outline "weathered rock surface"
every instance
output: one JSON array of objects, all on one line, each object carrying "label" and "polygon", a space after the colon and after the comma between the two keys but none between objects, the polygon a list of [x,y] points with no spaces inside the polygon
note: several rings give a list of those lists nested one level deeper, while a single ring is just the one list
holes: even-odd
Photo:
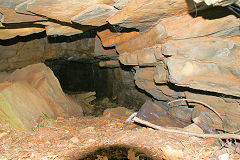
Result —
[{"label": "weathered rock surface", "polygon": [[28,66],[19,70],[14,71],[8,78],[6,82],[1,83],[0,97],[1,101],[1,120],[6,120],[11,124],[18,129],[25,130],[29,130],[36,125],[34,119],[36,119],[40,116],[43,116],[43,113],[51,117],[55,117],[59,116],[64,117],[74,115],[82,116],[82,108],[75,103],[64,94],[58,81],[51,70],[42,63]]},{"label": "weathered rock surface", "polygon": [[16,44],[7,46],[0,46],[1,51],[0,56],[1,61],[0,59],[1,64],[5,64],[4,65],[0,65],[0,69],[1,71],[8,70],[13,70],[15,69],[24,67],[28,65],[40,62],[44,62],[42,61],[44,58],[44,44],[46,43],[44,39],[39,39],[41,40],[36,39],[28,42],[20,42]]},{"label": "weathered rock surface", "polygon": [[171,89],[165,84],[161,84],[157,85],[154,80],[154,72],[155,68],[153,67],[149,67],[145,68],[140,68],[136,70],[136,73],[134,78],[135,80],[136,85],[140,88],[146,91],[152,95],[155,98],[159,100],[165,101],[172,100],[175,98],[181,97],[184,96],[183,93],[179,92],[177,92]]},{"label": "weathered rock surface", "polygon": [[165,42],[167,37],[167,35],[164,26],[160,23],[153,28],[146,32],[142,33],[135,37],[127,41],[117,45],[116,48],[116,49],[120,55],[126,52],[133,52],[137,50],[140,50],[145,48],[150,47],[156,44],[160,44]]},{"label": "weathered rock surface", "polygon": [[185,1],[181,0],[177,0],[173,2],[172,3],[166,0],[167,1],[161,1],[161,3],[160,4],[158,0],[131,0],[131,1],[127,3],[127,6],[123,8],[115,14],[107,19],[110,24],[119,24],[122,26],[130,28],[136,28],[143,29],[150,26],[160,18],[162,18],[172,16],[179,12],[183,13],[184,12],[191,10],[194,8],[193,3],[189,3]]},{"label": "weathered rock surface", "polygon": [[152,99],[143,92],[139,92],[139,90],[136,86],[135,82],[134,81],[134,76],[133,71],[127,71],[120,68],[114,68],[113,71],[113,75],[114,73],[112,80],[113,78],[112,89],[112,99],[116,101],[119,104],[128,108],[129,106],[135,110],[136,111],[144,104],[146,100],[148,100]]},{"label": "weathered rock surface", "polygon": [[7,121],[14,127],[21,130],[29,130],[38,124],[32,119],[40,116],[44,116],[41,114],[44,113],[51,117],[55,116],[54,115],[53,112],[50,108],[47,103],[37,90],[33,88],[25,81],[18,81],[20,82],[12,83],[8,82],[2,83],[0,85],[8,85],[4,87],[6,88],[1,88],[0,95],[0,104],[1,110],[0,114],[1,116],[1,120],[5,120]]},{"label": "weathered rock surface", "polygon": [[196,39],[192,39],[179,41],[169,41],[162,46],[163,54],[171,57],[167,58],[166,62],[169,72],[169,81],[177,85],[189,87],[197,89],[204,90],[236,96],[240,97],[240,74],[238,74],[240,67],[240,43],[236,41],[226,39],[212,38],[200,38]]},{"label": "weathered rock surface", "polygon": [[16,13],[15,8],[16,6],[20,5],[20,4],[25,2],[25,0],[15,0],[11,1],[1,0],[0,3],[0,11],[3,16],[1,22],[8,23],[16,23],[27,22],[31,22],[45,19],[43,18],[38,16],[34,16],[30,14],[20,14]]},{"label": "weathered rock surface", "polygon": [[101,41],[96,35],[95,41],[95,45],[94,56],[97,57],[111,57],[109,58],[113,57],[117,57],[118,55],[116,52],[116,50],[111,48],[107,48],[105,49],[101,43]]},{"label": "weathered rock surface", "polygon": [[[13,28],[18,28],[19,26],[15,24],[18,23],[25,28],[33,27],[32,22],[41,21],[47,21],[48,23],[57,22],[60,24],[56,25],[48,25],[47,34],[50,35],[63,35],[70,36],[68,35],[78,34],[77,29],[81,32],[81,30],[88,30],[93,28],[93,26],[102,26],[108,22],[113,25],[120,25],[120,27],[136,28],[144,32],[154,27],[160,20],[167,29],[170,37],[179,36],[184,36],[208,34],[214,31],[219,37],[219,34],[236,34],[238,31],[238,22],[234,16],[230,16],[217,20],[206,20],[200,17],[194,18],[187,14],[180,15],[180,14],[194,11],[194,3],[189,1],[187,2],[183,0],[176,0],[170,3],[169,1],[165,0],[160,3],[156,0],[121,0],[117,1],[111,0],[89,0],[85,1],[69,0],[66,1],[54,0],[50,2],[46,0],[22,0],[6,1],[2,0],[0,4],[0,9],[1,13],[0,20],[3,23],[13,24]],[[79,24],[79,28],[72,26],[72,23]],[[205,7],[200,4],[197,9],[200,10]],[[179,27],[175,27],[176,22]],[[59,31],[54,32],[54,28]],[[210,25],[215,27],[207,27]],[[229,29],[228,31],[224,30],[227,28]],[[202,28],[201,31],[197,29]],[[188,29],[190,25],[190,29]],[[172,16],[177,15],[179,16]]]},{"label": "weathered rock surface", "polygon": [[116,9],[112,6],[104,4],[97,4],[95,5],[90,7],[86,9],[82,12],[75,16],[71,18],[72,21],[78,23],[82,25],[86,25],[99,26],[103,25],[107,23],[106,19],[113,14],[117,12],[117,9]]},{"label": "weathered rock surface", "polygon": [[27,10],[40,15],[46,16],[46,17],[62,21],[67,22],[71,22],[71,18],[79,14],[89,7],[98,4],[113,4],[113,0],[88,0],[84,1],[74,0],[64,0],[66,1],[53,0],[50,2],[47,0],[36,0],[28,4],[27,9]]},{"label": "weathered rock surface", "polygon": [[52,43],[48,43],[47,38],[42,38],[44,39],[37,39],[26,42],[19,42],[13,45],[6,45],[9,43],[2,43],[7,46],[0,46],[1,53],[0,54],[0,71],[12,70],[21,68],[31,64],[42,62],[44,62],[46,59],[58,57],[69,58],[72,60],[81,58],[82,57],[93,57],[94,50],[95,40],[94,38],[84,39],[77,40],[72,42]]},{"label": "weathered rock surface", "polygon": [[[183,39],[199,37],[206,36],[230,36],[235,34],[239,34],[239,26],[240,22],[239,18],[234,17],[236,16],[231,15],[224,17],[216,19],[211,20],[205,19],[202,17],[198,17],[194,18],[191,16],[187,14],[188,15],[185,15],[174,17],[167,18],[160,21],[160,22],[164,27],[167,33],[167,36],[172,38],[173,39]],[[177,23],[177,28],[176,26]]]},{"label": "weathered rock surface", "polygon": [[130,39],[135,37],[139,35],[139,32],[134,31],[132,32],[116,32],[116,29],[115,32],[114,32],[109,29],[107,29],[97,33],[101,40],[101,42],[104,47],[112,47],[124,42],[128,41]]},{"label": "weathered rock surface", "polygon": [[127,65],[131,65],[148,66],[156,66],[157,64],[157,56],[156,58],[157,53],[155,53],[160,51],[158,50],[161,49],[161,45],[159,49],[159,46],[160,45],[155,45],[155,46],[147,48],[144,48],[144,49],[131,52],[126,52],[122,54],[119,55],[119,59],[122,64]]}]

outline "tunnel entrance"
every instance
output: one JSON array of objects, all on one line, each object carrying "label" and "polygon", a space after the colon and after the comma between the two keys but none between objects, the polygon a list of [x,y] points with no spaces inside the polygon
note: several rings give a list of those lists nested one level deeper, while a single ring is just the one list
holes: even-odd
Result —
[{"label": "tunnel entrance", "polygon": [[59,59],[49,59],[45,61],[45,64],[50,67],[59,81],[64,92],[70,94],[74,94],[86,92],[91,92],[95,91],[96,93],[96,97],[99,99],[104,97],[108,97],[111,98],[113,93],[112,94],[113,86],[113,78],[112,69],[108,68],[100,68],[98,65],[98,61],[96,61],[89,59],[77,61],[69,61],[62,58],[57,58]]},{"label": "tunnel entrance", "polygon": [[[144,92],[137,88],[134,82],[134,74],[131,67],[127,67],[125,66],[116,68],[102,67],[99,66],[99,59],[81,59],[77,61],[70,61],[63,58],[58,58],[56,59],[49,59],[44,62],[49,67],[50,67],[54,74],[57,78],[64,92],[68,95],[81,106],[83,106],[83,110],[85,115],[99,116],[103,114],[104,110],[111,108],[124,107],[135,111],[139,110],[142,105],[147,100],[151,98],[144,93]],[[86,101],[82,102],[82,96],[86,97]],[[85,102],[88,102],[87,106]]]}]

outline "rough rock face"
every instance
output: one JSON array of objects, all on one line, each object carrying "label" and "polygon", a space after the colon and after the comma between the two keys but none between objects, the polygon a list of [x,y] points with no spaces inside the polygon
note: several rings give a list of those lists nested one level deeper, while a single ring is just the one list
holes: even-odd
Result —
[{"label": "rough rock face", "polygon": [[[94,38],[82,39],[71,42],[54,43],[49,43],[47,39],[45,38],[41,38],[43,39],[35,39],[30,41],[24,42],[19,42],[15,44],[11,45],[3,46],[0,45],[0,51],[1,49],[0,58],[0,71],[12,70],[24,67],[28,65],[36,63],[43,62],[47,59],[58,57],[69,58],[71,57],[72,60],[88,57],[92,57],[94,52],[94,46],[95,40]],[[67,38],[67,40],[71,40],[69,39]],[[5,44],[7,43],[3,43],[1,44]]]},{"label": "rough rock face", "polygon": [[82,115],[82,108],[75,103],[64,94],[58,81],[51,70],[43,64],[39,63],[15,71],[7,77],[6,81],[0,84],[0,119],[8,121],[13,127],[23,130],[29,130],[36,125],[36,121],[39,116],[44,116],[43,113],[52,118],[59,116],[63,117],[75,115],[80,116]]}]

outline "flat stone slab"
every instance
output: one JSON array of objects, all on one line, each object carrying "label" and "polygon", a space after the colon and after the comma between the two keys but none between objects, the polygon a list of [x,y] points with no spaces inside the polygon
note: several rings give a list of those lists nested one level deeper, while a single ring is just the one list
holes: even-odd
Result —
[{"label": "flat stone slab", "polygon": [[24,28],[10,29],[6,29],[2,28],[2,30],[0,27],[0,39],[4,40],[13,38],[17,36],[24,36],[32,34],[37,33],[43,32],[45,30],[44,28],[32,27],[30,28]]},{"label": "flat stone slab", "polygon": [[3,16],[2,22],[5,23],[13,23],[30,22],[41,20],[45,19],[44,18],[37,16],[34,15],[29,13],[27,14],[20,14],[16,12],[15,7],[19,5],[20,4],[25,2],[25,0],[16,0],[12,1],[0,0],[0,11]]},{"label": "flat stone slab", "polygon": [[27,10],[37,14],[45,16],[49,18],[55,19],[61,21],[67,22],[71,22],[72,17],[73,17],[84,11],[87,8],[91,6],[93,6],[97,4],[113,4],[113,0],[87,0],[83,1],[77,0],[63,0],[65,1],[59,0],[50,0],[52,1],[46,0],[35,0],[35,1],[29,4],[28,3]]}]

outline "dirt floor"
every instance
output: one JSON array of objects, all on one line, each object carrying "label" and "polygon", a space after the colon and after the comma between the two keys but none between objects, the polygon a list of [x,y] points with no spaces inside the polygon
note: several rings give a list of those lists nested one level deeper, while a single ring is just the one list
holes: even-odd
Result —
[{"label": "dirt floor", "polygon": [[[57,160],[59,159],[64,160],[87,159],[91,160],[126,159],[135,160],[146,159],[185,159],[189,160],[210,159],[217,159],[218,156],[229,152],[229,159],[240,159],[240,155],[235,153],[227,148],[224,148],[219,145],[215,139],[203,139],[162,132],[130,123],[125,123],[125,119],[121,119],[102,117],[92,117],[74,118],[64,119],[60,117],[55,120],[45,116],[43,116],[36,127],[29,133],[22,132],[11,128],[7,123],[1,122],[0,125],[0,159],[20,159],[43,160],[52,159]],[[97,150],[103,148],[93,154],[88,154]],[[145,155],[136,151],[144,152],[147,155]]]}]

